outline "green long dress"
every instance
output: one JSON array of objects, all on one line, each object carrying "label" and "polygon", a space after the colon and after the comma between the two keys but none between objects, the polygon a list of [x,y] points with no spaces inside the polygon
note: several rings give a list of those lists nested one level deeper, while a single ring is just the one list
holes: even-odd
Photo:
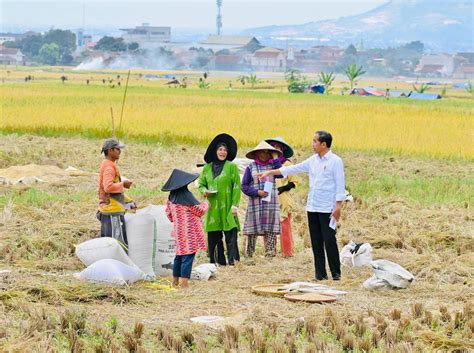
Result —
[{"label": "green long dress", "polygon": [[236,228],[240,229],[238,218],[232,214],[231,207],[234,206],[238,207],[240,200],[240,196],[241,192],[239,171],[237,165],[226,160],[222,172],[215,179],[212,172],[212,163],[206,164],[199,178],[199,189],[202,194],[207,190],[217,190],[217,193],[209,194],[208,199],[210,206],[209,211],[206,213],[204,226],[205,232],[220,231],[227,231]]}]

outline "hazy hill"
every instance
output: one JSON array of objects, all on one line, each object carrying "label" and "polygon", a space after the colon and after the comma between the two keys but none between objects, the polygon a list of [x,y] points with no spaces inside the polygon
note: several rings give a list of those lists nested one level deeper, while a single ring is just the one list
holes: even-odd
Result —
[{"label": "hazy hill", "polygon": [[351,43],[358,44],[362,41],[365,47],[378,47],[393,46],[416,40],[420,40],[425,43],[428,49],[439,51],[474,51],[473,39],[474,35],[473,22],[474,12],[472,0],[458,0],[454,1],[438,0],[393,0],[372,10],[358,15],[297,25],[273,26],[248,29],[243,33],[256,36],[265,41],[286,41],[290,40],[312,41],[330,44],[346,45]]}]

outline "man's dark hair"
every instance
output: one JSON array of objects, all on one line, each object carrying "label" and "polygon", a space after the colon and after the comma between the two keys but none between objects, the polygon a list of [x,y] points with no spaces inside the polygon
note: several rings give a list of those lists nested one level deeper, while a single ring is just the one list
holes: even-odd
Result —
[{"label": "man's dark hair", "polygon": [[321,143],[325,142],[328,148],[331,148],[332,142],[332,136],[329,132],[325,131],[316,131],[316,133],[318,136],[318,141]]},{"label": "man's dark hair", "polygon": [[106,150],[103,152],[105,156],[108,156],[108,151],[110,150]]}]

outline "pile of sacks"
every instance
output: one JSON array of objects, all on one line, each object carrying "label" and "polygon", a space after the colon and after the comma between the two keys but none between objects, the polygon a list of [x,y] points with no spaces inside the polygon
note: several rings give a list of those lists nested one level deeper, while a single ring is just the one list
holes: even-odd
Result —
[{"label": "pile of sacks", "polygon": [[132,214],[125,214],[128,243],[128,255],[117,240],[110,238],[99,238],[90,240],[80,244],[76,248],[76,255],[88,267],[83,271],[75,275],[75,277],[96,282],[119,284],[130,284],[142,279],[153,279],[157,276],[171,276],[175,252],[175,242],[172,234],[173,226],[166,216],[165,206],[150,205]]},{"label": "pile of sacks", "polygon": [[146,279],[146,275],[127,255],[118,241],[112,238],[97,238],[82,243],[76,247],[76,256],[88,267],[81,272],[73,274],[75,278],[87,280],[99,283],[103,283],[120,285],[131,284],[137,281]]},{"label": "pile of sacks", "polygon": [[[150,205],[134,213],[126,214],[125,218],[128,243],[128,255],[118,240],[111,238],[95,238],[80,244],[76,248],[76,256],[88,267],[81,272],[73,275],[77,278],[95,282],[121,285],[134,283],[139,280],[153,280],[157,276],[171,276],[175,254],[175,241],[172,233],[173,226],[166,216],[165,206],[157,205]],[[200,280],[207,280],[215,275],[217,268],[214,264],[204,264],[195,268],[192,272],[191,279]]]},{"label": "pile of sacks", "polygon": [[370,267],[374,270],[374,274],[362,284],[364,288],[369,289],[389,288],[394,289],[406,289],[413,281],[415,276],[401,266],[393,262],[384,259],[378,260],[373,260],[372,253],[372,246],[368,243],[356,243],[351,240],[348,244],[343,247],[340,254],[340,258],[341,264],[352,267],[361,267],[366,266]]}]

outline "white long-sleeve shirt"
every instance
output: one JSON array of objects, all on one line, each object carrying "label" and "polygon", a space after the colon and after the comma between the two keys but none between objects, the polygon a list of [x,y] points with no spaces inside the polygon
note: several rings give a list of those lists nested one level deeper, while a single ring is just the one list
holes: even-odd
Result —
[{"label": "white long-sleeve shirt", "polygon": [[330,151],[329,151],[321,158],[318,153],[310,157],[301,163],[291,166],[285,166],[279,169],[279,170],[284,177],[304,172],[308,173],[309,177],[309,191],[306,209],[309,212],[317,212],[328,213],[332,212],[335,207],[337,201],[345,201],[345,185],[344,168],[342,159]]}]

